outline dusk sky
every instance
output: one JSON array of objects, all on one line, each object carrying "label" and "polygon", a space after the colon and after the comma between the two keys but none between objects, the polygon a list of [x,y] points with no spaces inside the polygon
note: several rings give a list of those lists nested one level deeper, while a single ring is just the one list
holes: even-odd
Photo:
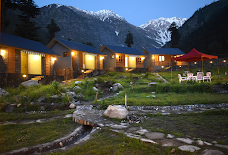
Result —
[{"label": "dusk sky", "polygon": [[157,19],[161,17],[168,18],[175,17],[186,18],[190,18],[197,9],[209,4],[218,0],[34,0],[39,7],[41,7],[50,4],[61,4],[69,6],[74,6],[79,8],[83,10],[94,11],[94,12],[105,9],[106,10],[111,10],[117,14],[123,17],[130,23],[136,26],[139,26],[147,22],[152,19]]}]

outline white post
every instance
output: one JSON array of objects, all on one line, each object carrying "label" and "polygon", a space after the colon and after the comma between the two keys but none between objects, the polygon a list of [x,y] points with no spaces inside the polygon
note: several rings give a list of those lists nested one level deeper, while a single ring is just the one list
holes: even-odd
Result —
[{"label": "white post", "polygon": [[125,92],[125,107],[127,110],[127,94]]}]

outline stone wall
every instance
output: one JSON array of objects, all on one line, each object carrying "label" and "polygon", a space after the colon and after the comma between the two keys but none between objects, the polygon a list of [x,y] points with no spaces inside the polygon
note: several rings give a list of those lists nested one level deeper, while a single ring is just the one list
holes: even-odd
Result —
[{"label": "stone wall", "polygon": [[41,63],[42,75],[46,75],[46,58],[44,57],[41,58]]},{"label": "stone wall", "polygon": [[73,79],[73,69],[71,68],[67,68],[65,69],[55,69],[55,74],[59,76],[63,76],[65,80]]}]

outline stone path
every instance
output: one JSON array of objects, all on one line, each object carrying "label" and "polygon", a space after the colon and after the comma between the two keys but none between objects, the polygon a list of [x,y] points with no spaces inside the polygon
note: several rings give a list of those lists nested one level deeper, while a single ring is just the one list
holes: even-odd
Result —
[{"label": "stone path", "polygon": [[[73,114],[73,119],[74,121],[82,124],[83,125],[91,125],[95,127],[97,127],[97,129],[103,128],[108,129],[114,132],[121,133],[125,134],[127,137],[134,138],[138,139],[143,142],[155,144],[160,144],[164,147],[170,146],[177,147],[181,150],[183,151],[187,151],[194,152],[198,150],[204,149],[202,155],[209,155],[209,153],[214,152],[221,155],[225,153],[219,150],[223,149],[221,150],[227,149],[227,153],[228,151],[228,146],[204,141],[199,138],[191,139],[187,137],[177,138],[176,139],[174,135],[161,133],[159,132],[152,132],[148,129],[140,127],[133,127],[132,124],[128,123],[121,123],[117,124],[113,122],[105,117],[102,116],[104,112],[104,110],[95,110],[92,105],[87,105],[85,106],[77,106],[76,110]],[[155,111],[157,111],[162,110],[170,108],[170,106],[156,106],[156,109],[153,105],[149,108]],[[218,106],[223,108],[228,106],[228,104],[221,104]],[[143,107],[139,108],[140,107],[137,108],[142,110],[147,108],[149,107]],[[134,112],[136,111],[131,111],[132,107],[130,107],[130,113]],[[182,109],[184,109],[185,106],[182,106]],[[172,110],[175,111],[175,108]],[[132,109],[136,110],[136,108]],[[175,150],[171,150],[174,151],[175,153]],[[151,111],[148,112],[151,113]],[[199,108],[201,107],[200,105]]]}]

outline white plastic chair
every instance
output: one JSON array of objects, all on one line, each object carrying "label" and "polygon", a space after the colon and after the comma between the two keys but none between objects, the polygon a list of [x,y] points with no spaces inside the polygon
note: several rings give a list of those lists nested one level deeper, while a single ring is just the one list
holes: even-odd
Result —
[{"label": "white plastic chair", "polygon": [[203,81],[206,80],[210,80],[211,83],[211,72],[207,72],[205,77],[204,75],[203,77]]},{"label": "white plastic chair", "polygon": [[190,80],[196,80],[196,75],[195,77],[193,73],[187,73],[187,79]]},{"label": "white plastic chair", "polygon": [[201,82],[199,81],[204,79],[203,78],[204,73],[202,72],[197,72],[197,83],[198,81]]},{"label": "white plastic chair", "polygon": [[184,81],[188,80],[187,77],[181,77],[181,74],[178,74],[179,82],[180,83],[182,82],[180,81]]}]

